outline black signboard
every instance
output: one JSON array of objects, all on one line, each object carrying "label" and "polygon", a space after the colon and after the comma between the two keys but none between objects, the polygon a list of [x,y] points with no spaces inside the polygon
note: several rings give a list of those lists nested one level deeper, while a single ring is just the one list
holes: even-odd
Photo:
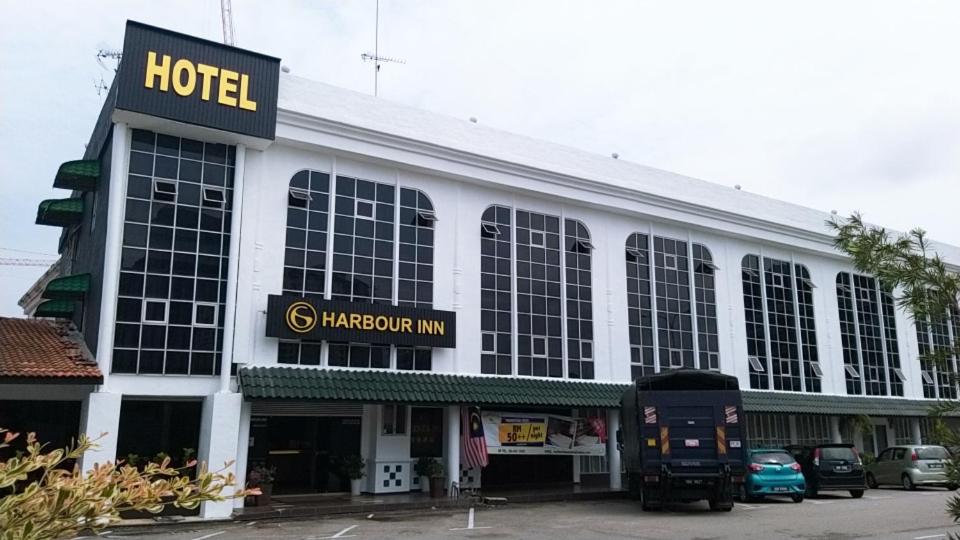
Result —
[{"label": "black signboard", "polygon": [[265,139],[275,139],[280,59],[271,57],[128,20],[125,35],[122,59],[116,82],[118,90],[115,108]]},{"label": "black signboard", "polygon": [[270,295],[268,299],[266,336],[284,339],[319,340],[452,348],[456,346],[456,316],[454,312],[420,308],[326,300],[293,296]]}]

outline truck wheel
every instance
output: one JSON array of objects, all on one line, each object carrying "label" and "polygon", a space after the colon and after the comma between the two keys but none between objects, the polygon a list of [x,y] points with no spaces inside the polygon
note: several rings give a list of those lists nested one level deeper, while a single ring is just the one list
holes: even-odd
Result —
[{"label": "truck wheel", "polygon": [[628,485],[630,498],[634,500],[642,500],[642,487],[640,482],[636,475],[629,475],[628,478]]},{"label": "truck wheel", "polygon": [[655,508],[650,502],[645,489],[642,486],[639,491],[641,503],[641,509],[646,512],[649,512],[655,510]]},{"label": "truck wheel", "polygon": [[715,512],[722,511],[731,511],[733,507],[733,501],[723,501],[713,498],[708,500],[710,510]]},{"label": "truck wheel", "polygon": [[864,490],[862,489],[858,489],[860,490],[850,490],[850,494],[852,498],[861,498],[864,494]]},{"label": "truck wheel", "polygon": [[740,483],[738,489],[738,499],[742,502],[746,503],[750,502],[754,499],[748,494],[745,483]]}]

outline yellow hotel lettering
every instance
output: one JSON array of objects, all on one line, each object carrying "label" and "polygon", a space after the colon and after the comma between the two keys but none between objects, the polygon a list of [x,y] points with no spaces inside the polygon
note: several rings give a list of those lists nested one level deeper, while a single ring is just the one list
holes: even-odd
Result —
[{"label": "yellow hotel lettering", "polygon": [[351,313],[328,311],[320,312],[319,322],[320,326],[326,328],[387,332],[396,333],[411,333],[442,336],[445,334],[445,322],[437,320],[417,320],[415,326],[413,318],[408,317]]},{"label": "yellow hotel lettering", "polygon": [[156,51],[148,51],[144,87],[151,89],[158,85],[160,91],[168,92],[171,86],[176,94],[185,97],[192,95],[197,89],[199,78],[200,98],[204,101],[210,101],[213,79],[219,79],[216,100],[221,105],[252,111],[257,111],[257,103],[249,99],[249,75],[226,69],[201,63],[197,64],[183,58],[173,61],[170,55],[162,55],[159,59]]}]

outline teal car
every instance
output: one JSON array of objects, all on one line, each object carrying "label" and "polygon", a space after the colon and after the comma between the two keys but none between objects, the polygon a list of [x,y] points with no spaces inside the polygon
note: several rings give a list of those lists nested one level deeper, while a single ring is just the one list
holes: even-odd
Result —
[{"label": "teal car", "polygon": [[806,486],[801,467],[785,449],[753,449],[748,452],[747,474],[744,483],[739,486],[739,498],[745,502],[766,496],[778,495],[791,497],[793,501],[798,503],[803,501]]}]

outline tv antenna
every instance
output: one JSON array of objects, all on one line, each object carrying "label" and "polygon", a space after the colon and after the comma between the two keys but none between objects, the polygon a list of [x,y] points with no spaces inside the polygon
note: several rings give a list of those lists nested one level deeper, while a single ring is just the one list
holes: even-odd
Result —
[{"label": "tv antenna", "polygon": [[393,57],[380,56],[378,48],[379,20],[379,0],[376,0],[375,21],[375,45],[373,53],[366,52],[361,54],[361,58],[364,62],[370,60],[374,62],[374,95],[378,96],[378,75],[382,63],[391,63],[406,64],[405,60]]},{"label": "tv antenna", "polygon": [[232,0],[220,0],[223,36],[223,43],[230,46],[235,46],[235,31],[233,21]]},{"label": "tv antenna", "polygon": [[[105,71],[112,69],[115,74],[118,70],[120,61],[122,57],[122,50],[99,48],[96,54],[96,60],[99,66]],[[109,91],[109,86],[106,82],[102,74],[94,82],[94,87],[98,96],[102,96]],[[109,61],[113,62],[112,68],[104,62]]]}]

